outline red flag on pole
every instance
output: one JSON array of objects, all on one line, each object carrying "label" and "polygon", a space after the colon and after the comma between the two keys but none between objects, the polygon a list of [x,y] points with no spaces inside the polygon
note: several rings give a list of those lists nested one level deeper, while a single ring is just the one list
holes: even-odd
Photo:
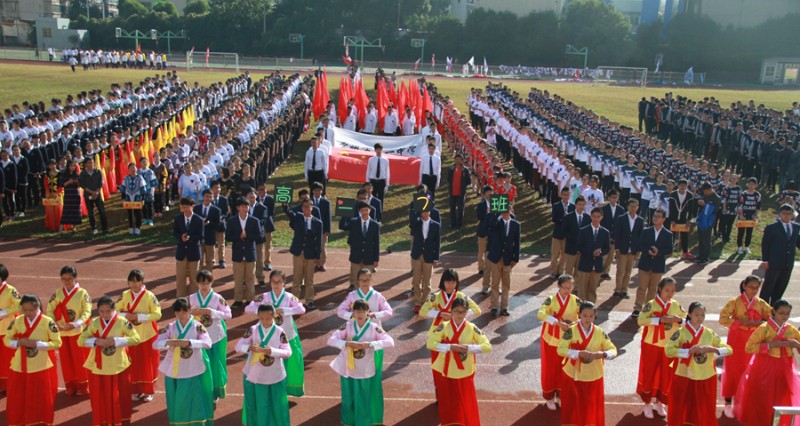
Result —
[{"label": "red flag on pole", "polygon": [[347,101],[350,99],[351,95],[349,90],[350,86],[349,81],[349,77],[345,77],[340,80],[338,99],[338,109],[337,113],[340,124],[344,124],[347,117]]},{"label": "red flag on pole", "polygon": [[423,115],[424,116],[426,116],[425,112],[429,112],[433,113],[433,107],[431,99],[428,92],[427,87],[425,84],[423,87],[424,96]]},{"label": "red flag on pole", "polygon": [[365,120],[369,99],[363,86],[363,79],[359,79],[356,83],[354,98],[355,96],[355,104],[357,108],[358,112],[358,118],[359,128],[364,128],[365,124]]},{"label": "red flag on pole", "polygon": [[422,58],[420,58],[416,61],[415,62],[414,67],[414,71],[418,71],[417,70],[420,64]]},{"label": "red flag on pole", "polygon": [[386,113],[386,108],[388,105],[387,94],[385,88],[385,84],[383,79],[379,79],[377,88],[376,93],[376,103],[378,119],[378,127],[382,129],[383,127],[383,120]]},{"label": "red flag on pole", "polygon": [[416,119],[416,127],[419,128],[420,126],[424,127],[425,125],[423,110],[424,106],[424,101],[421,95],[419,88],[418,83],[413,84],[415,85],[410,86],[411,94],[414,98],[414,111]]},{"label": "red flag on pole", "polygon": [[312,102],[312,112],[317,120],[325,110],[325,102],[323,98],[323,85],[321,81],[321,77],[318,76],[314,91],[314,96]]},{"label": "red flag on pole", "polygon": [[399,120],[401,124],[405,117],[405,108],[407,104],[407,90],[404,82],[401,81],[401,85],[397,96],[398,100],[397,101],[397,108]]}]

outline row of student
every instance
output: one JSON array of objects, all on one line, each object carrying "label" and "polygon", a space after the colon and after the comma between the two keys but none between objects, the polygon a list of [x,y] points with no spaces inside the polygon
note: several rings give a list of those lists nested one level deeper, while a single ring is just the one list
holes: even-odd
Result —
[{"label": "row of student", "polygon": [[674,145],[683,147],[712,162],[718,162],[739,173],[757,176],[771,192],[777,182],[783,188],[789,180],[800,178],[800,170],[796,165],[800,155],[798,144],[800,140],[800,121],[791,108],[783,112],[765,108],[763,104],[757,106],[752,100],[745,104],[737,101],[725,109],[714,96],[697,102],[680,96],[674,97],[672,93],[667,93],[661,98],[651,97],[649,101],[644,97],[639,103],[639,132],[642,122],[646,121],[646,132],[663,140],[670,140]]},{"label": "row of student", "polygon": [[[670,276],[660,279],[655,297],[649,300],[637,321],[641,329],[642,339],[636,392],[644,403],[643,414],[645,418],[665,417],[668,425],[716,425],[717,377],[715,358],[724,357],[721,394],[725,400],[724,415],[750,425],[772,424],[773,406],[796,406],[800,401],[800,380],[794,360],[794,351],[800,350],[800,332],[788,322],[792,307],[785,299],[776,300],[771,306],[757,296],[762,279],[749,275],[740,285],[740,296],[731,299],[722,309],[719,322],[730,329],[726,343],[704,324],[706,309],[701,302],[691,302],[686,313],[674,298],[677,283]],[[560,402],[562,424],[604,425],[604,360],[613,359],[617,351],[605,332],[594,325],[595,309],[593,303],[583,301],[573,295],[574,279],[566,274],[559,277],[557,294],[547,297],[536,315],[543,323],[541,343],[541,382],[547,409],[557,410]],[[779,424],[788,425],[792,422],[784,417]]]},{"label": "row of student", "polygon": [[[20,295],[6,281],[9,271],[0,264],[3,339],[0,348],[0,384],[8,396],[7,413],[10,424],[52,423],[57,383],[54,353],[57,349],[67,395],[90,395],[93,420],[95,424],[119,424],[131,419],[132,401],[151,402],[159,372],[164,375],[169,424],[212,424],[217,399],[226,398],[227,372],[227,321],[232,313],[224,298],[212,289],[213,276],[208,270],[198,272],[199,290],[186,298],[179,298],[171,305],[177,319],[159,331],[157,323],[161,318],[161,307],[155,295],[144,287],[144,272],[135,269],[128,275],[129,290],[125,290],[116,303],[106,295],[97,300],[98,317],[91,319],[91,297],[77,282],[77,270],[69,265],[61,269],[62,289],[53,294],[45,310],[35,295]],[[258,322],[246,331],[234,350],[247,356],[244,366],[243,423],[249,425],[289,425],[288,395],[304,395],[304,373],[302,347],[293,318],[306,312],[299,300],[284,290],[284,273],[276,270],[270,274],[271,290],[250,303],[245,312],[258,315]],[[383,349],[395,345],[380,323],[393,315],[385,298],[371,286],[371,272],[365,268],[358,272],[359,286],[340,304],[336,315],[347,321],[329,337],[328,344],[342,350],[330,365],[341,377],[343,405],[341,419],[344,424],[370,425],[383,423],[383,398],[382,385]],[[444,272],[439,289],[425,304],[423,315],[434,319],[426,346],[432,351],[432,367],[443,424],[456,418],[467,424],[480,420],[474,386],[475,358],[467,355],[492,350],[487,338],[477,327],[467,321],[468,314],[481,315],[477,305],[458,291],[458,274],[452,268]],[[162,361],[160,351],[168,352]]]}]

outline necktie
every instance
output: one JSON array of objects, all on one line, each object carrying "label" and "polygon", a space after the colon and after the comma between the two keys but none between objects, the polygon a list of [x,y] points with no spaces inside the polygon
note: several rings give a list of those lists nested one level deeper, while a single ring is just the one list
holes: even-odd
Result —
[{"label": "necktie", "polygon": [[381,165],[381,161],[380,157],[377,157],[377,162],[376,175],[376,179],[380,179],[381,174],[381,170],[380,165]]},{"label": "necktie", "polygon": [[185,221],[185,225],[188,230],[188,228],[190,223],[190,219],[188,217]]},{"label": "necktie", "polygon": [[205,206],[203,208],[203,217],[207,217],[208,213],[208,208],[209,207]]},{"label": "necktie", "polygon": [[310,219],[306,219],[306,228],[309,232],[311,229],[311,221]]},{"label": "necktie", "polygon": [[785,226],[787,237],[788,238],[790,239],[791,237],[792,231],[791,233],[791,228],[789,224],[785,224]]},{"label": "necktie", "polygon": [[316,150],[312,150],[312,161],[311,168],[312,170],[316,170]]},{"label": "necktie", "polygon": [[429,156],[429,173],[430,175],[434,175],[433,170],[433,165],[432,156]]},{"label": "necktie", "polygon": [[597,239],[598,232],[597,229],[594,229],[593,232],[593,238],[595,242]]},{"label": "necktie", "polygon": [[509,234],[509,222],[505,222],[505,236],[508,236]]},{"label": "necktie", "polygon": [[365,221],[363,221],[362,224],[362,235],[365,236],[366,236],[368,228],[367,222]]}]

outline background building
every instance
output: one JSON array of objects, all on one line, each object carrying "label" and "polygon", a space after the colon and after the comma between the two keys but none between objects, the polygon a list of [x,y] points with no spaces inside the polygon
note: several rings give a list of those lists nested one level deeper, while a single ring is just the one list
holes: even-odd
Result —
[{"label": "background building", "polygon": [[674,13],[690,13],[707,16],[716,23],[724,27],[731,26],[735,28],[744,27],[753,27],[761,24],[770,19],[783,17],[790,14],[800,14],[800,1],[796,0],[667,0],[667,3],[673,3],[675,7]]},{"label": "background building", "polygon": [[451,14],[463,22],[465,22],[468,15],[474,10],[480,8],[497,12],[510,12],[520,16],[525,16],[533,12],[554,11],[560,14],[567,0],[451,0]]},{"label": "background building", "polygon": [[[69,0],[0,0],[0,45],[34,45],[34,36],[49,33],[35,28],[37,20],[44,18],[43,25],[51,29],[61,29],[64,24],[69,25],[69,20],[63,21],[53,21],[57,19],[67,17]],[[91,6],[95,7],[100,6],[102,17],[113,16],[118,13],[118,0],[89,0]]]}]

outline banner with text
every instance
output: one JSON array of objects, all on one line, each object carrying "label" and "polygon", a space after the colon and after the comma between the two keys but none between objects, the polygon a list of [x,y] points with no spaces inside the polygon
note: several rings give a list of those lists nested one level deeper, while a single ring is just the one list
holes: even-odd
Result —
[{"label": "banner with text", "polygon": [[371,134],[361,133],[351,131],[340,128],[335,128],[335,147],[353,150],[370,151],[374,151],[374,144],[381,143],[384,148],[384,153],[420,157],[428,152],[424,148],[424,139],[420,134],[409,136],[379,136]]}]

